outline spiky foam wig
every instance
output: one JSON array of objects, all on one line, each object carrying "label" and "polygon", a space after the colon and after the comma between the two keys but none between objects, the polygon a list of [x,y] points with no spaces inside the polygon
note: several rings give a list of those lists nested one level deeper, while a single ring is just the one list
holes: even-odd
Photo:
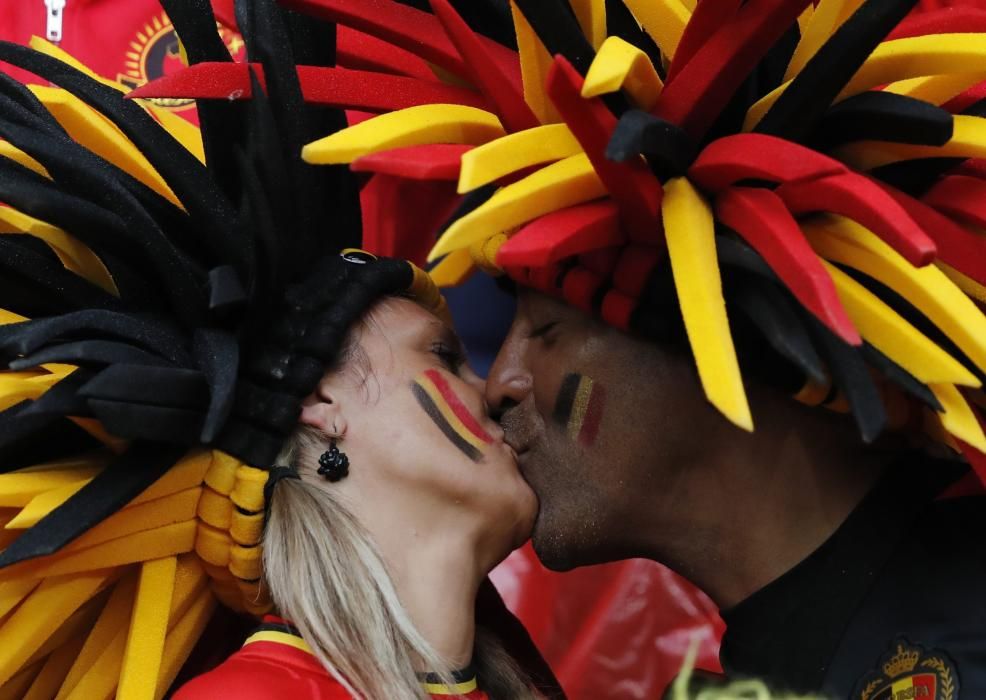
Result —
[{"label": "spiky foam wig", "polygon": [[[294,65],[335,65],[335,28],[331,23],[295,15],[263,0],[240,5],[238,21],[265,88],[255,83],[251,102],[201,105],[202,131],[163,109],[123,98],[123,86],[96,77],[52,45],[35,39],[33,49],[0,42],[0,59],[36,74],[44,86],[25,86],[0,73],[0,232],[0,361],[0,446],[0,698],[159,698],[164,695],[219,602],[258,614],[270,606],[260,581],[261,542],[269,475],[285,439],[296,426],[301,402],[336,358],[349,326],[384,294],[405,294],[441,316],[445,303],[426,273],[408,263],[344,250],[360,244],[358,188],[347,168],[312,167],[299,158],[304,143],[345,124],[342,112],[304,105]],[[190,61],[230,61],[207,0],[164,2]]]},{"label": "spiky foam wig", "polygon": [[[800,400],[852,412],[865,441],[889,428],[920,428],[964,454],[986,476],[982,386],[986,360],[986,121],[986,11],[959,7],[909,16],[915,0],[518,0],[498,14],[496,1],[457,3],[466,19],[446,0],[429,0],[431,12],[386,0],[285,0],[285,5],[338,23],[373,47],[373,71],[298,69],[305,95],[316,101],[380,114],[306,146],[303,157],[312,164],[347,164],[389,188],[454,183],[461,199],[430,255],[439,284],[457,284],[477,266],[561,298],[618,328],[661,339],[683,325],[706,396],[729,420],[749,431],[753,426],[740,364],[790,389]],[[145,93],[215,98],[246,94],[249,84],[245,66],[197,65]],[[392,215],[400,222],[416,218],[413,197],[410,206]]]}]

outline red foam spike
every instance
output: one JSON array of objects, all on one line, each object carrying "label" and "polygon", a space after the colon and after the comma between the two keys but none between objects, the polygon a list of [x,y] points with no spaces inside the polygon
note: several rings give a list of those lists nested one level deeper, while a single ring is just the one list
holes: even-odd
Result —
[{"label": "red foam spike", "polygon": [[809,4],[812,0],[748,0],[733,16],[730,22],[722,26],[695,54],[674,78],[666,85],[653,110],[656,115],[682,127],[697,141],[701,140],[742,83],[763,57]]},{"label": "red foam spike", "polygon": [[922,199],[927,204],[951,217],[986,229],[986,181],[973,177],[958,175],[951,175],[943,178],[928,191]]},{"label": "red foam spike", "polygon": [[438,181],[418,181],[385,174],[373,176],[360,192],[361,208],[363,215],[363,247],[373,254],[406,259],[423,266],[428,253],[434,242],[435,233],[452,214],[459,199],[454,182]]},{"label": "red foam spike", "polygon": [[356,172],[369,172],[386,174],[416,180],[437,180],[458,181],[462,154],[471,149],[471,145],[449,144],[428,144],[388,150],[370,154],[359,158],[352,163],[350,169]]},{"label": "red foam spike", "polygon": [[816,151],[786,140],[763,134],[745,133],[724,137],[709,144],[701,153],[689,169],[688,178],[707,190],[714,192],[723,190],[741,180],[748,179],[763,180],[780,183],[819,178],[847,172],[847,168],[841,163]]},{"label": "red foam spike", "polygon": [[569,304],[591,315],[593,311],[593,299],[604,281],[602,277],[591,271],[580,266],[576,266],[565,275],[562,285],[562,292],[565,299]]},{"label": "red foam spike", "polygon": [[[330,67],[298,66],[297,71],[305,103],[348,109],[384,112],[425,104],[445,103],[465,105],[486,109],[490,107],[479,94],[471,90],[408,77]],[[249,99],[252,95],[249,68],[253,68],[262,86],[266,86],[261,64],[244,64],[224,62],[203,62],[151,81],[127,94],[129,98],[172,97],[203,99]]]},{"label": "red foam spike", "polygon": [[345,26],[337,26],[337,62],[339,66],[347,68],[405,75],[428,81],[434,81],[436,76],[423,59],[412,53],[370,35]]},{"label": "red foam spike", "polygon": [[605,157],[606,147],[617,123],[615,116],[599,98],[584,99],[580,94],[584,80],[568,60],[559,55],[555,58],[547,79],[547,94],[589,158],[596,172],[619,207],[622,220],[633,240],[657,243],[664,241],[660,220],[660,208],[663,192],[660,183],[640,158],[623,163],[612,161]]},{"label": "red foam spike", "polygon": [[971,106],[986,98],[986,80],[972,86],[946,103],[943,108],[955,114],[962,113]]},{"label": "red foam spike", "polygon": [[560,286],[565,269],[559,264],[553,264],[543,267],[527,268],[527,277],[524,284],[532,287],[546,293],[556,296],[560,296],[562,291]]},{"label": "red foam spike", "polygon": [[869,179],[856,173],[848,173],[811,180],[803,180],[781,185],[776,191],[792,214],[796,215],[821,211],[839,214],[858,222],[875,233],[915,266],[929,265],[937,254],[935,244],[896,201]]},{"label": "red foam spike", "polygon": [[986,159],[967,159],[950,171],[950,174],[961,175],[978,178],[986,180]]},{"label": "red foam spike", "polygon": [[887,41],[903,38],[938,34],[986,32],[986,10],[967,6],[951,6],[929,11],[917,12],[911,14],[902,21],[887,37]]},{"label": "red foam spike", "polygon": [[620,330],[628,331],[633,312],[636,306],[636,300],[616,290],[610,290],[604,297],[601,310],[602,319],[610,325]]},{"label": "red foam spike", "polygon": [[[461,77],[468,79],[469,72],[457,50],[443,30],[437,18],[431,14],[391,0],[279,0],[280,4],[289,8],[348,26],[376,37],[404,49]],[[515,84],[521,84],[519,60],[516,52],[484,36],[479,39],[486,46],[491,56],[504,74],[509,75]]]},{"label": "red foam spike", "polygon": [[778,195],[768,189],[736,187],[723,192],[716,200],[716,214],[718,219],[741,235],[763,258],[802,305],[838,336],[852,345],[860,345],[862,340],[839,300],[834,284],[821,262],[806,240],[797,223]]},{"label": "red foam spike", "polygon": [[639,298],[652,272],[663,256],[663,251],[652,246],[636,245],[632,244],[623,249],[612,276],[614,288],[632,298]]},{"label": "red foam spike", "polygon": [[579,261],[582,266],[606,278],[610,278],[618,262],[622,249],[622,245],[618,245],[612,247],[604,248],[579,255]]},{"label": "red foam spike", "polygon": [[626,237],[620,225],[618,207],[611,201],[597,201],[556,211],[541,217],[523,227],[499,249],[496,260],[498,265],[541,267],[584,252],[624,244]]},{"label": "red foam spike", "polygon": [[929,236],[935,243],[938,250],[938,258],[950,266],[981,284],[986,285],[986,239],[967,230],[947,216],[937,211],[930,206],[884,183],[878,183],[909,215]]},{"label": "red foam spike", "polygon": [[693,13],[680,39],[670,66],[668,70],[666,82],[670,82],[693,57],[706,41],[725,25],[731,21],[741,4],[741,0],[704,0],[697,4]]},{"label": "red foam spike", "polygon": [[513,81],[511,75],[503,72],[500,65],[494,60],[481,36],[474,32],[446,0],[429,0],[433,10],[464,61],[472,83],[496,105],[497,113],[506,129],[512,132],[521,131],[538,126],[540,122],[525,101],[521,84]]}]

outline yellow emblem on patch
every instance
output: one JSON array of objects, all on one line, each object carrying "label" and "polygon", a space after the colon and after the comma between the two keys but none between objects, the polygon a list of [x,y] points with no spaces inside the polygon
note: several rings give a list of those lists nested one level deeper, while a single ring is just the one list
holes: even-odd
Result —
[{"label": "yellow emblem on patch", "polygon": [[946,653],[939,650],[927,650],[922,647],[908,643],[906,639],[901,638],[895,641],[890,651],[881,659],[879,670],[871,671],[859,680],[851,697],[861,700],[954,700],[958,699],[959,681],[955,666]]}]

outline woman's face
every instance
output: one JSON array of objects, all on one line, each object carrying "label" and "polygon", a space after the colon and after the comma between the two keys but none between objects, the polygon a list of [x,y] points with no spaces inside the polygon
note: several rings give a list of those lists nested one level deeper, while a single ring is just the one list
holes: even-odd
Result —
[{"label": "woman's face", "polygon": [[338,445],[350,460],[349,477],[332,485],[377,539],[428,535],[428,531],[474,535],[490,566],[528,538],[537,509],[536,497],[518,472],[513,450],[503,442],[503,430],[486,414],[483,381],[466,366],[458,339],[450,328],[418,305],[406,299],[389,299],[375,306],[358,335],[358,351],[345,369],[327,376],[305,406],[301,421],[331,433],[345,433]]}]

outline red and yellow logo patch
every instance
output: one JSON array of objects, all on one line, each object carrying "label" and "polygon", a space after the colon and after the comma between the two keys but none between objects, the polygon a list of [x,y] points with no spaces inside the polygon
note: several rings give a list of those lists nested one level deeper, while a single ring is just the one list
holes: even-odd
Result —
[{"label": "red and yellow logo patch", "polygon": [[895,642],[892,650],[881,659],[879,670],[869,672],[858,681],[852,697],[861,700],[911,700],[915,699],[938,700],[958,700],[959,681],[955,666],[944,652],[937,650],[928,650],[901,639]]}]

